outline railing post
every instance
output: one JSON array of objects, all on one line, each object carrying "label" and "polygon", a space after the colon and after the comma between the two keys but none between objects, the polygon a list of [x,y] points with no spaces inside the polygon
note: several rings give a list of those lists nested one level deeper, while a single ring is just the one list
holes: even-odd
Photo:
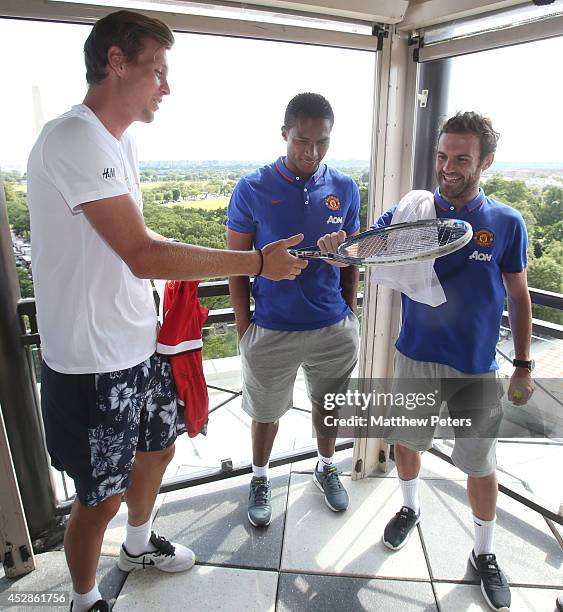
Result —
[{"label": "railing post", "polygon": [[36,381],[24,346],[21,341],[21,329],[17,311],[18,302],[21,297],[14,258],[3,183],[0,175],[0,404],[29,531],[32,539],[36,539],[54,528],[59,520],[55,514],[56,501],[47,452],[45,446]]}]

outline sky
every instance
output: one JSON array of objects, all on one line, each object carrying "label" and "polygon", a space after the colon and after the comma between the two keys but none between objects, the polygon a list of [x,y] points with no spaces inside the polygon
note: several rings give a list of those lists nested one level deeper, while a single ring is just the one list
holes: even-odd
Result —
[{"label": "sky", "polygon": [[[131,128],[137,140],[140,160],[270,160],[285,152],[280,130],[287,101],[300,91],[314,91],[325,95],[333,106],[336,119],[328,158],[369,160],[370,154],[375,54],[303,45],[188,34],[176,34],[176,44],[169,54],[171,95],[165,99],[152,125],[134,124]],[[540,162],[563,163],[561,104],[563,97],[563,81],[558,75],[557,58],[563,57],[563,37],[456,58],[453,63],[448,114],[460,110],[479,110],[492,118],[495,129],[502,133],[496,159],[507,162]],[[0,106],[0,167],[24,166],[37,132],[32,90],[40,91],[43,120],[50,120],[83,100],[86,90],[81,47],[91,27],[85,26],[0,19],[0,56],[5,67]]]},{"label": "sky", "polygon": [[[333,159],[369,159],[370,153],[375,53],[202,35],[177,34],[175,46],[168,54],[171,95],[166,97],[152,124],[133,124],[141,160],[189,159],[194,160],[271,160],[284,152],[281,130],[285,109],[292,96],[303,91],[322,93],[331,102],[335,115],[330,154]],[[18,21],[0,19],[0,57],[10,66],[8,59],[17,50],[17,69],[9,69],[9,95],[0,95],[0,164],[24,163],[37,135],[32,99],[32,86],[40,87],[44,120],[55,117],[83,100],[86,91],[82,47],[90,29],[86,26]],[[22,40],[34,41],[26,53]],[[35,57],[32,48],[42,49]]]}]

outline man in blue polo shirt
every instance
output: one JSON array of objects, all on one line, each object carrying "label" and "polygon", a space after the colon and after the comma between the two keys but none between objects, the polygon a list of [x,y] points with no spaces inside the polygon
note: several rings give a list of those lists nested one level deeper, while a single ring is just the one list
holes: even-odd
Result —
[{"label": "man in blue polo shirt", "polygon": [[[499,333],[505,295],[507,299],[515,353],[514,368],[507,397],[516,404],[525,404],[532,393],[530,349],[531,327],[531,306],[526,277],[527,255],[527,235],[524,222],[519,212],[486,196],[479,186],[481,173],[491,166],[499,135],[493,130],[490,120],[474,112],[465,112],[450,118],[441,129],[438,142],[436,164],[437,187],[434,199],[437,218],[458,218],[468,221],[474,229],[473,240],[461,250],[436,260],[434,267],[448,301],[435,308],[412,300],[402,294],[402,328],[396,344],[394,391],[414,379],[422,379],[430,392],[439,384],[451,415],[469,413],[473,418],[473,432],[457,429],[452,459],[455,465],[467,474],[467,491],[473,514],[475,541],[469,560],[480,576],[482,593],[493,610],[509,610],[510,592],[507,581],[496,560],[493,541],[498,487],[495,471],[496,432],[502,415],[496,371],[495,349]],[[420,520],[419,487],[420,453],[431,448],[435,426],[413,428],[388,428],[384,433],[386,442],[395,445],[395,457],[404,501],[402,507],[386,526],[382,543],[391,550],[401,549]],[[321,240],[322,250],[333,250],[343,237],[328,236]],[[375,226],[390,225],[394,212],[392,208],[378,220]]]},{"label": "man in blue polo shirt", "polygon": [[[271,520],[270,488],[268,464],[280,417],[292,407],[293,386],[298,368],[303,365],[315,426],[322,423],[322,399],[325,393],[344,389],[357,362],[358,336],[358,321],[355,315],[358,274],[357,268],[338,269],[321,261],[311,261],[296,283],[282,282],[278,286],[259,275],[252,286],[256,311],[251,319],[249,277],[230,278],[229,282],[239,336],[243,375],[242,407],[252,419],[253,475],[250,487],[248,517],[251,524],[257,527],[267,526]],[[316,245],[318,238],[334,229],[351,236],[359,230],[359,191],[353,180],[321,162],[328,150],[334,119],[332,108],[326,99],[317,94],[303,93],[293,98],[286,109],[282,135],[287,144],[286,155],[242,178],[233,192],[228,210],[227,244],[233,250],[259,248],[276,236],[284,236],[293,227],[304,235],[303,246]],[[313,476],[314,482],[324,493],[325,501],[331,510],[338,512],[347,509],[349,499],[333,462],[336,439],[318,436],[318,463]]]}]

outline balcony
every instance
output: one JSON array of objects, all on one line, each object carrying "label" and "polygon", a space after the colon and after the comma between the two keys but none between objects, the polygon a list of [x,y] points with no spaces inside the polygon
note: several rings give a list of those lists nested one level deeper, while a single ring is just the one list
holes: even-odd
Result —
[{"label": "balcony", "polygon": [[[125,533],[126,510],[125,505],[110,525],[103,544],[98,580],[103,596],[115,600],[114,611],[175,609],[189,605],[190,610],[341,610],[485,610],[476,577],[466,558],[472,546],[471,512],[467,502],[464,475],[447,461],[448,441],[441,441],[423,459],[421,496],[423,519],[406,548],[391,554],[381,543],[382,528],[401,505],[397,474],[392,461],[388,473],[376,473],[362,480],[352,480],[354,466],[352,440],[341,440],[337,457],[351,501],[349,509],[340,515],[330,511],[311,479],[315,461],[308,403],[302,378],[297,378],[293,410],[283,417],[273,453],[273,521],[264,531],[250,527],[246,515],[249,477],[250,421],[240,407],[240,363],[237,355],[205,362],[211,409],[208,436],[178,439],[176,456],[168,469],[155,510],[155,529],[173,540],[193,548],[197,558],[196,566],[186,574],[168,575],[149,569],[126,575],[114,563]],[[498,450],[500,493],[496,539],[499,560],[512,586],[513,610],[551,610],[563,588],[563,526],[533,509],[542,505],[556,515],[563,488],[552,468],[563,464],[562,440],[502,440]],[[61,548],[36,555],[37,570],[17,579],[0,578],[0,598],[20,590],[68,592],[71,584]],[[560,371],[563,344],[559,327],[535,321],[534,351],[537,377],[549,377]],[[38,343],[33,300],[21,301],[19,311],[26,325],[22,340],[30,348]],[[72,483],[58,479],[59,512],[67,512]],[[226,294],[225,283],[205,283],[199,292],[204,296]],[[546,305],[559,304],[562,298],[531,290],[533,301]],[[508,358],[509,330],[505,328],[498,346],[502,368]],[[210,323],[233,323],[233,313],[229,310],[211,313]]]}]

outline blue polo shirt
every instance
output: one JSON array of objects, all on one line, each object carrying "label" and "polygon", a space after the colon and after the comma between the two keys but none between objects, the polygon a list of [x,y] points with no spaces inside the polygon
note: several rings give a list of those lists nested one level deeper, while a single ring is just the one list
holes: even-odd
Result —
[{"label": "blue polo shirt", "polygon": [[[466,373],[482,373],[498,369],[495,356],[505,296],[502,273],[520,273],[527,265],[527,232],[523,218],[518,211],[485,195],[483,190],[459,212],[442,197],[438,187],[434,195],[437,218],[458,218],[469,222],[473,229],[473,238],[463,249],[435,260],[434,268],[444,290],[447,301],[438,307],[433,307],[414,301],[402,294],[402,325],[396,348],[405,355],[415,360],[444,364]],[[373,227],[389,225],[395,208],[383,214]]]},{"label": "blue polo shirt", "polygon": [[[227,225],[230,230],[253,235],[255,247],[260,248],[271,242],[303,232],[305,238],[299,247],[314,246],[322,235],[342,229],[349,235],[358,232],[360,199],[358,188],[351,178],[321,162],[314,176],[306,181],[289,171],[281,156],[277,161],[241,178],[234,190],[229,203]],[[336,323],[347,316],[349,309],[341,294],[339,269],[325,262],[310,260],[307,268],[293,281],[271,281],[263,277],[256,278],[252,288],[255,305],[253,321],[260,326],[273,330],[298,331],[322,328]]]}]

